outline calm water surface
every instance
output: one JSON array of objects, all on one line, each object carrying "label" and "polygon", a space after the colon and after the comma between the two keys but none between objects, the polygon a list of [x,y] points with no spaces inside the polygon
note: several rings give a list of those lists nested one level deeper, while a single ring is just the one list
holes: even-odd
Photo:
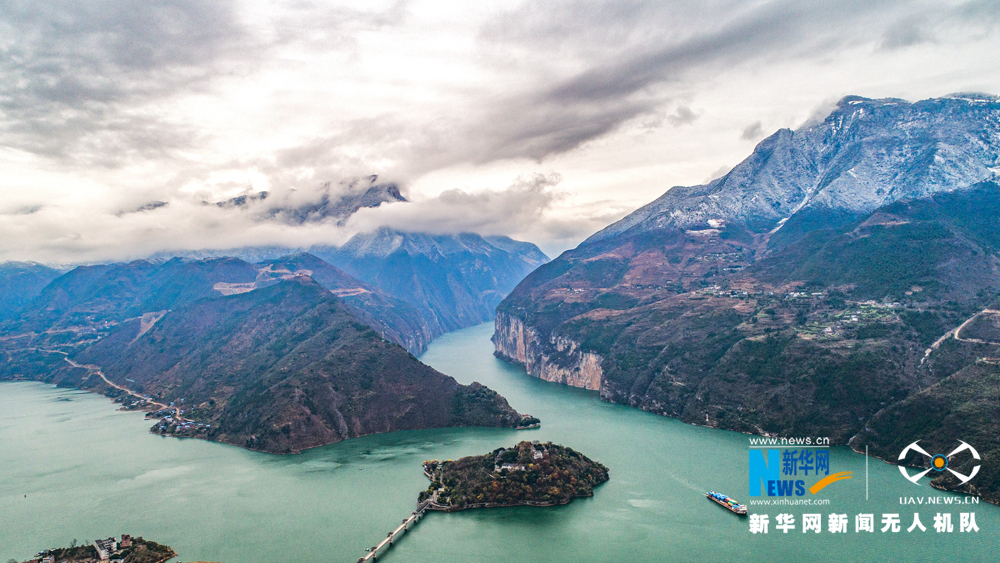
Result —
[{"label": "calm water surface", "polygon": [[[204,560],[230,563],[326,561],[352,563],[414,509],[416,494],[428,484],[420,471],[421,460],[479,454],[529,438],[568,445],[610,467],[612,480],[590,497],[556,509],[520,508],[430,514],[381,561],[488,562],[537,560],[563,562],[650,561],[933,561],[995,561],[1000,545],[1000,509],[992,505],[923,507],[899,506],[899,496],[952,496],[906,482],[894,467],[872,459],[870,466],[870,499],[865,501],[865,458],[840,447],[831,451],[831,471],[854,471],[855,478],[827,488],[830,507],[769,509],[773,527],[767,536],[749,535],[746,520],[730,515],[702,497],[707,489],[723,490],[744,501],[747,493],[747,436],[691,426],[629,408],[602,403],[594,393],[540,381],[492,357],[491,325],[481,325],[438,338],[421,360],[465,383],[479,381],[504,394],[515,408],[543,419],[540,430],[456,429],[404,432],[360,438],[291,456],[260,454],[225,445],[150,435],[142,414],[119,412],[105,397],[33,383],[0,383],[0,561],[27,558],[40,549],[126,532],[171,545],[183,561]],[[904,530],[897,534],[853,533],[853,514],[901,512]],[[823,513],[823,534],[775,533],[773,520],[778,512],[792,512],[800,525],[802,512]],[[849,513],[852,527],[846,536],[826,533],[826,513]],[[956,533],[935,534],[931,525],[935,511],[954,513]],[[958,512],[975,511],[978,534],[958,534]],[[904,532],[916,510],[929,530],[922,534]]]}]

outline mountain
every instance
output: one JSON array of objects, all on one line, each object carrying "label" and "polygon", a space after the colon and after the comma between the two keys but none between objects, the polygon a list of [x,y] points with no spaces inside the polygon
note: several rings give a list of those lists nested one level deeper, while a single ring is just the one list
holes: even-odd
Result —
[{"label": "mountain", "polygon": [[[307,253],[324,261],[369,285],[364,288],[372,295],[363,303],[354,303],[355,309],[370,324],[379,324],[384,334],[416,353],[422,351],[430,340],[444,333],[491,320],[497,305],[525,275],[550,259],[536,246],[501,236],[484,237],[477,234],[434,235],[381,228],[373,232],[357,234],[341,247],[319,245],[306,248],[266,247],[191,250],[160,253],[152,258],[157,261],[173,257],[196,259],[233,257],[254,263],[269,263],[291,255]],[[315,223],[343,225],[349,217],[362,208],[374,208],[386,204],[406,204],[407,200],[394,183],[377,183],[377,175],[342,182],[335,186],[327,182],[316,192],[272,195],[266,192],[240,196],[215,204],[253,215],[258,219],[294,224]],[[374,288],[398,300],[390,305],[381,295],[375,300]],[[399,305],[406,302],[417,311],[416,317]],[[327,286],[330,290],[348,288]],[[393,315],[384,314],[390,309],[395,310]]]},{"label": "mountain", "polygon": [[[996,182],[1000,152],[1000,101],[986,95],[959,95],[917,102],[846,97],[823,122],[773,134],[727,175],[704,186],[674,189],[533,272],[498,306],[494,342],[499,357],[524,365],[531,375],[599,391],[603,399],[713,427],[790,436],[821,436],[895,460],[900,440],[925,435],[941,442],[961,439],[969,420],[986,421],[987,430],[975,434],[992,461],[1000,462],[1000,419],[989,404],[975,401],[969,387],[993,389],[993,379],[971,377],[992,370],[991,358],[1000,357],[1000,337],[965,338],[965,329],[985,323],[1000,292],[1000,188]],[[975,493],[1000,502],[1000,478],[982,477]],[[907,419],[898,412],[917,406]],[[954,487],[942,477],[936,486]]]},{"label": "mountain", "polygon": [[330,218],[335,218],[342,222],[361,208],[374,208],[386,203],[407,202],[406,198],[402,196],[397,185],[391,183],[385,184],[377,184],[377,175],[341,183],[336,190],[331,189],[331,183],[324,184],[323,192],[318,201],[293,206],[275,207],[269,213],[292,223],[300,223],[320,221]]},{"label": "mountain", "polygon": [[171,309],[183,304],[222,294],[219,289],[232,284],[253,284],[259,273],[255,267],[233,257],[203,261],[189,261],[174,259],[165,262],[137,261],[129,263],[78,267],[50,282],[18,317],[10,320],[0,328],[6,331],[43,333],[56,331],[69,332],[92,331],[101,326],[111,325],[143,314]]},{"label": "mountain", "polygon": [[[108,336],[121,324],[134,319],[141,319],[144,326],[151,326],[169,310],[203,299],[219,297],[227,293],[255,288],[259,273],[257,268],[238,259],[225,258],[192,262],[175,258],[167,261],[137,261],[126,263],[77,267],[52,281],[17,314],[0,323],[0,377],[42,377],[67,365],[65,358]],[[78,382],[71,377],[64,384],[74,387]]]},{"label": "mountain", "polygon": [[[213,204],[206,202],[201,203],[229,209],[235,209],[254,216],[257,221],[276,221],[296,225],[308,223],[322,223],[343,225],[349,217],[362,208],[376,208],[383,204],[408,202],[395,183],[377,183],[378,175],[345,180],[337,184],[327,182],[310,192],[273,195],[267,191],[241,195]],[[154,261],[160,261],[172,258],[195,260],[232,257],[251,263],[258,263],[309,250],[304,247],[274,246],[254,246],[223,249],[197,249],[164,251],[153,254],[148,259]],[[139,209],[152,209],[168,205],[164,202],[150,202]]]},{"label": "mountain", "polygon": [[402,346],[415,355],[423,352],[432,338],[440,334],[436,328],[436,320],[405,301],[352,277],[310,254],[298,253],[252,265],[234,257],[196,260],[174,258],[160,261],[135,261],[130,263],[79,267],[53,281],[31,301],[31,310],[13,316],[0,326],[0,330],[8,334],[39,333],[36,344],[58,339],[64,348],[82,339],[94,339],[106,335],[108,328],[131,318],[160,313],[197,300],[258,289],[296,275],[310,276],[343,300],[350,311],[363,322],[373,327],[385,338]]},{"label": "mountain", "polygon": [[[299,276],[258,290],[194,302],[170,311],[149,328],[138,318],[121,324],[108,336],[74,356],[77,362],[100,366],[108,380],[154,398],[186,407],[182,416],[191,423],[191,429],[158,424],[172,433],[221,441],[268,452],[293,452],[371,433],[444,426],[516,426],[521,418],[501,396],[480,385],[465,386],[421,363],[399,346],[384,340],[374,330],[358,321],[336,297],[309,277]],[[112,391],[101,379],[92,376],[80,383],[83,387]]]},{"label": "mountain", "polygon": [[31,303],[30,309],[0,325],[0,330],[8,334],[39,333],[34,337],[36,346],[57,343],[65,350],[82,342],[106,336],[109,328],[132,318],[161,315],[165,311],[199,300],[255,290],[297,275],[311,276],[344,301],[345,306],[361,321],[373,327],[385,338],[402,346],[417,355],[424,350],[434,334],[417,308],[349,276],[310,254],[297,254],[252,265],[235,258],[188,260],[176,258],[164,261],[135,261],[130,263],[79,267],[51,282]]},{"label": "mountain", "polygon": [[523,277],[549,259],[535,245],[503,237],[485,237],[470,233],[455,235],[433,235],[381,229],[373,232],[358,234],[341,247],[313,248],[312,253],[355,277],[415,306],[428,321],[434,336],[487,321],[493,318],[495,308]]},{"label": "mountain", "polygon": [[29,303],[50,282],[62,274],[60,270],[34,263],[7,262],[0,264],[0,322],[13,316],[23,307]]},{"label": "mountain", "polygon": [[208,249],[158,252],[145,259],[154,262],[160,262],[176,258],[190,261],[199,260],[209,260],[223,258],[236,258],[251,264],[255,264],[277,259],[286,256],[304,252],[303,249],[280,246],[255,246],[224,249]]},{"label": "mountain", "polygon": [[222,441],[267,452],[291,452],[375,432],[446,426],[517,426],[523,420],[500,395],[480,385],[464,386],[420,363],[394,340],[423,346],[421,318],[414,308],[356,280],[311,255],[297,255],[256,267],[234,258],[196,261],[137,262],[77,268],[51,282],[18,316],[0,324],[0,379],[31,379],[94,390],[120,399],[128,408],[138,408],[139,395],[164,408],[175,401],[179,409],[154,427],[157,432]]},{"label": "mountain", "polygon": [[897,464],[898,455],[910,444],[919,441],[919,445],[930,454],[947,454],[960,446],[960,440],[974,445],[982,459],[979,463],[969,455],[956,456],[949,460],[949,468],[970,476],[976,465],[980,465],[978,476],[967,484],[962,484],[952,475],[943,473],[932,481],[931,486],[948,490],[955,490],[982,497],[989,502],[1000,505],[1000,464],[1000,440],[997,436],[1000,398],[1000,368],[997,364],[998,345],[994,343],[972,350],[967,342],[956,346],[967,352],[991,354],[973,359],[962,368],[937,383],[885,408],[870,419],[863,430],[850,442],[853,448],[863,450],[867,445],[872,454]]},{"label": "mountain", "polygon": [[261,278],[269,276],[286,277],[305,275],[310,277],[337,296],[354,316],[377,331],[383,338],[399,344],[412,354],[418,355],[424,351],[432,338],[437,335],[431,327],[430,322],[415,307],[369,284],[360,281],[307,252],[266,261],[257,266],[262,267]]},{"label": "mountain", "polygon": [[[501,236],[481,236],[477,234],[435,235],[380,229],[373,232],[357,234],[341,247],[315,246],[304,249],[281,247],[250,247],[222,250],[187,251],[159,254],[153,261],[179,257],[189,260],[205,260],[230,257],[265,265],[297,255],[307,254],[328,263],[354,280],[352,287],[364,287],[395,299],[392,306],[398,314],[411,319],[411,312],[404,313],[401,304],[405,303],[415,310],[419,321],[415,324],[408,319],[402,326],[396,321],[385,322],[385,334],[415,353],[421,352],[429,341],[442,334],[492,320],[497,305],[527,274],[550,259],[535,245]],[[386,315],[377,314],[365,318],[369,324],[387,319]],[[370,301],[363,305],[356,303],[359,313],[375,305]],[[331,289],[346,289],[342,287],[327,286]]]},{"label": "mountain", "polygon": [[922,197],[974,185],[1000,172],[997,161],[1000,127],[996,116],[1000,103],[996,97],[970,94],[912,102],[895,99],[874,100],[855,96],[844,97],[824,122],[795,131],[783,128],[757,145],[753,154],[726,175],[702,186],[672,188],[659,198],[589,238],[588,243],[630,233],[655,232],[670,227],[699,230],[733,222],[756,234],[781,228],[793,215],[804,221],[816,215],[849,216],[867,213],[895,201]]}]

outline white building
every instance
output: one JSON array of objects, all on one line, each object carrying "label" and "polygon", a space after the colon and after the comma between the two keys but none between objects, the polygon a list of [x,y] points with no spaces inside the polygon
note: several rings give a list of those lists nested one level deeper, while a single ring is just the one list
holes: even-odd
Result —
[{"label": "white building", "polygon": [[94,542],[100,560],[105,561],[109,560],[111,554],[115,552],[117,548],[117,543],[114,537],[106,539],[99,539]]}]

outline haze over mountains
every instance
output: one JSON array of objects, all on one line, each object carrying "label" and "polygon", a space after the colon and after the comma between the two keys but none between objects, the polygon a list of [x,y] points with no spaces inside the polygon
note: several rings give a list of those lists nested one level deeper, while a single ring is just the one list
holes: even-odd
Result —
[{"label": "haze over mountains", "polygon": [[378,175],[373,175],[362,178],[356,178],[342,182],[337,186],[333,186],[331,181],[324,183],[318,190],[318,199],[314,193],[304,197],[292,192],[274,198],[267,190],[235,197],[214,204],[220,207],[236,208],[265,217],[292,224],[314,223],[332,220],[341,225],[356,212],[363,208],[375,208],[384,203],[408,202],[400,192],[398,186],[392,183],[377,183]]},{"label": "haze over mountains", "polygon": [[313,248],[312,252],[348,273],[416,306],[428,320],[434,336],[491,320],[497,305],[525,276],[548,259],[534,244],[512,240],[508,237],[485,237],[470,233],[455,235],[430,235],[381,229],[374,232],[358,234],[340,248]]},{"label": "haze over mountains", "polygon": [[59,270],[39,264],[29,263],[8,262],[0,265],[0,321],[5,320],[23,307],[50,282],[63,273]]},{"label": "haze over mountains", "polygon": [[[175,258],[198,260],[217,258],[237,258],[252,264],[275,264],[284,269],[317,271],[318,281],[347,300],[350,306],[383,334],[415,354],[421,353],[432,339],[444,333],[492,320],[496,305],[525,275],[549,259],[534,244],[517,241],[505,236],[482,236],[474,233],[434,234],[379,228],[373,231],[357,233],[343,245],[249,246],[226,249],[199,248],[157,253],[148,258],[154,263]],[[318,193],[296,194],[294,190],[272,195],[266,191],[246,194],[204,206],[228,208],[257,222],[341,227],[359,211],[392,204],[409,205],[396,184],[380,182],[374,175],[321,186]],[[15,276],[0,296],[0,315],[10,315],[29,301],[56,275],[39,276],[38,272],[57,272],[45,266],[23,264],[11,263],[0,266],[0,275]],[[140,208],[153,211],[172,204],[163,201],[151,201]]]},{"label": "haze over mountains", "polygon": [[[991,333],[1000,286],[1000,188],[997,184],[1000,149],[1000,100],[986,95],[957,95],[918,102],[845,97],[825,120],[794,131],[782,130],[761,142],[750,157],[725,176],[704,186],[676,188],[533,272],[499,305],[494,339],[498,356],[525,365],[531,375],[601,391],[601,398],[713,427],[792,436],[830,436],[838,443],[869,444],[876,455],[889,458],[915,439],[943,451],[965,435],[980,437],[976,446],[995,466],[1000,459],[995,395],[1000,339]],[[1000,501],[1000,473],[992,473],[961,489]],[[955,328],[979,326],[976,338]],[[938,486],[955,486],[957,482],[939,479]],[[892,409],[908,412],[907,424]]]},{"label": "haze over mountains", "polygon": [[[523,419],[502,397],[481,385],[463,386],[414,359],[436,335],[491,320],[495,305],[534,267],[548,260],[533,244],[473,234],[429,235],[385,230],[357,235],[344,247],[323,246],[313,249],[350,270],[350,274],[301,249],[248,247],[227,251],[194,251],[119,264],[80,266],[66,273],[40,265],[5,264],[0,272],[10,282],[2,297],[0,378],[29,378],[100,391],[132,403],[141,395],[160,405],[177,404],[156,432],[205,438],[271,452],[292,452],[374,432],[446,426],[518,426]],[[219,205],[289,223],[342,223],[360,208],[407,201],[393,184],[376,184],[372,176],[339,197],[298,205],[291,201],[273,202],[266,192],[227,200]]]},{"label": "haze over mountains", "polygon": [[[533,269],[548,261],[548,257],[532,243],[517,241],[505,236],[483,236],[474,233],[430,234],[379,227],[373,231],[357,233],[342,245],[244,247],[220,250],[192,250],[158,253],[154,258],[203,258],[237,257],[252,263],[267,263],[294,255],[308,254],[321,259],[364,283],[369,291],[374,288],[415,308],[419,319],[419,329],[405,337],[397,330],[396,335],[414,354],[423,351],[430,340],[444,333],[491,320],[497,304]],[[290,195],[277,202],[265,192],[240,197],[219,203],[267,219],[296,224],[342,224],[360,209],[408,203],[395,184],[377,183],[377,175],[346,182],[333,191],[328,185],[319,201],[296,202]],[[351,289],[346,287],[335,288],[318,279],[330,289]],[[352,287],[361,287],[360,282],[351,281]]]},{"label": "haze over mountains", "polygon": [[250,262],[265,264],[286,260],[291,256],[311,256],[319,259],[355,280],[352,287],[375,289],[415,309],[421,327],[413,346],[407,345],[415,354],[421,352],[430,340],[447,332],[486,322],[492,319],[497,305],[525,276],[549,259],[536,245],[500,236],[483,236],[473,233],[436,235],[379,229],[373,232],[357,234],[342,246],[315,246],[304,249],[277,247],[250,247],[220,251],[195,251],[169,254],[192,258],[234,256]]}]

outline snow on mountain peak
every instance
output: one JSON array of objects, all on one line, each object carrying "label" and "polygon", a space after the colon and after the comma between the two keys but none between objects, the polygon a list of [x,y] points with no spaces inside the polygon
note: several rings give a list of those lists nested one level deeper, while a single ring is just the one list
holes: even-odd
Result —
[{"label": "snow on mountain peak", "polygon": [[739,223],[758,233],[777,229],[785,220],[804,209],[818,207],[854,213],[870,211],[894,201],[961,189],[995,176],[1000,156],[1000,98],[983,94],[956,94],[912,103],[895,98],[873,99],[850,95],[842,99],[824,121],[795,130],[781,129],[759,143],[751,155],[727,174],[705,185],[672,188],[659,198],[589,238],[590,242],[632,230],[643,231],[672,227],[687,229],[709,226],[709,220]]}]

